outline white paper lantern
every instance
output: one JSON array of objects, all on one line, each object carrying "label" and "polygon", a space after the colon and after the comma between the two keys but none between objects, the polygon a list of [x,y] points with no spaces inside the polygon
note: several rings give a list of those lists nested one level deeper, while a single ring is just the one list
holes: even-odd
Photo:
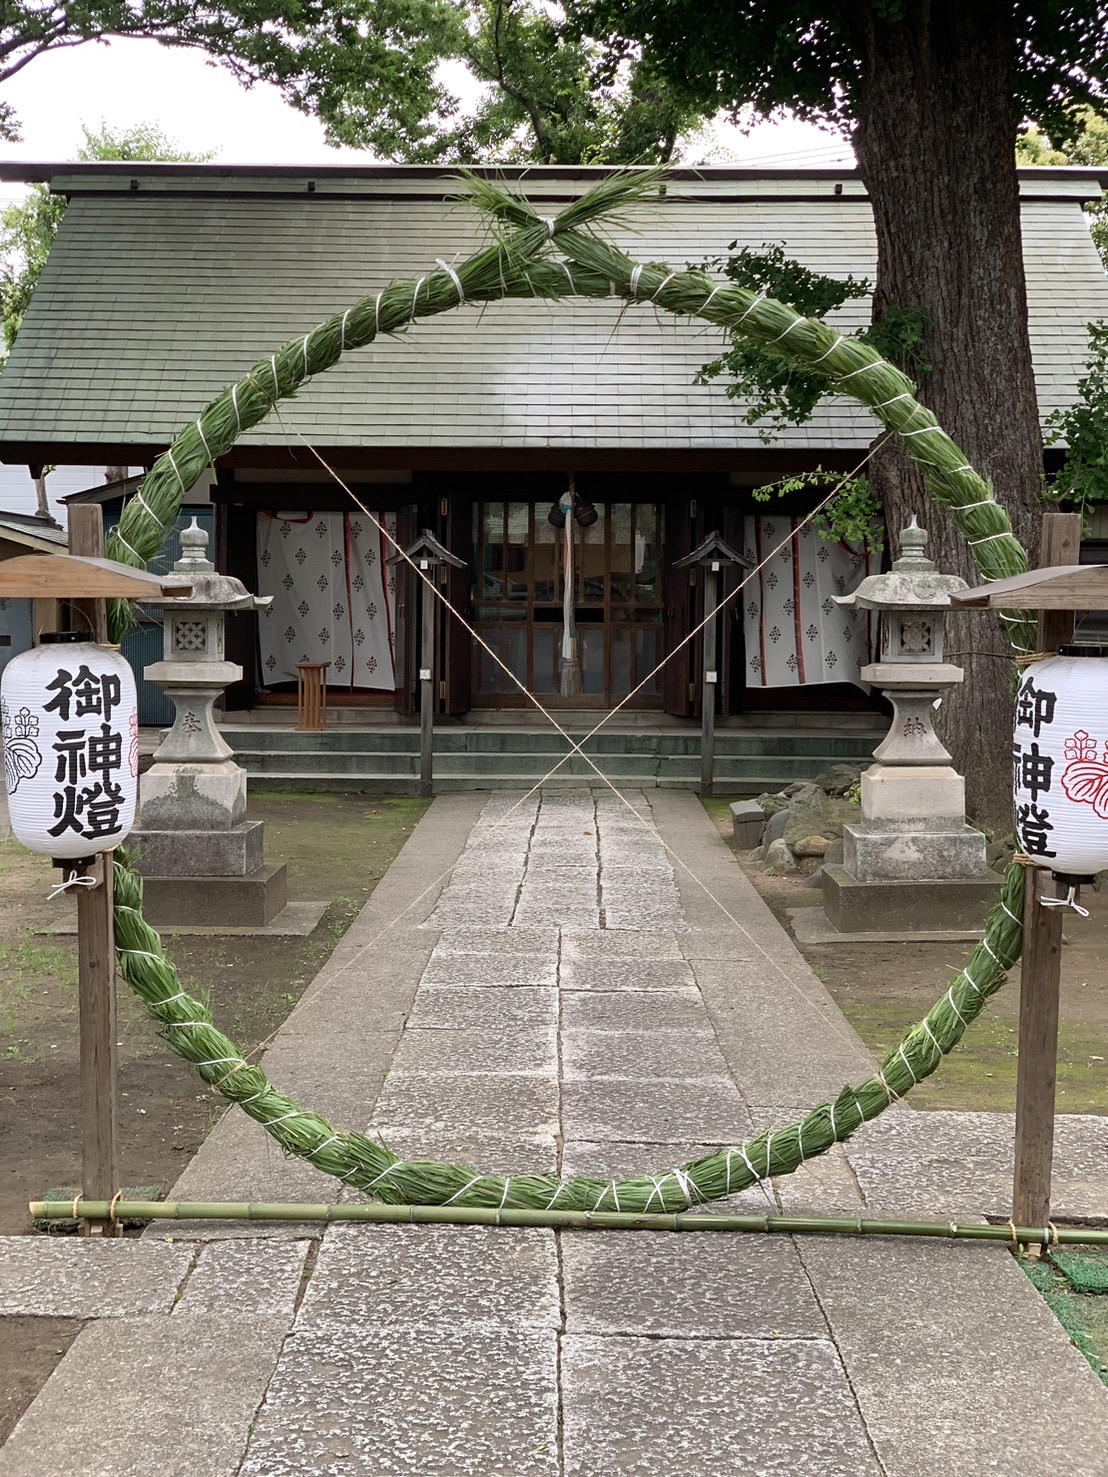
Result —
[{"label": "white paper lantern", "polygon": [[1108,867],[1108,657],[1072,653],[1072,647],[1067,653],[1031,664],[1023,673],[1017,690],[1013,754],[1013,772],[1017,843],[1023,852],[1058,874],[1087,878]]},{"label": "white paper lantern", "polygon": [[136,684],[130,667],[116,650],[89,643],[48,642],[14,658],[4,670],[0,691],[6,781],[12,830],[27,849],[63,860],[86,857],[111,848],[125,839],[134,824],[138,787],[138,722]]}]

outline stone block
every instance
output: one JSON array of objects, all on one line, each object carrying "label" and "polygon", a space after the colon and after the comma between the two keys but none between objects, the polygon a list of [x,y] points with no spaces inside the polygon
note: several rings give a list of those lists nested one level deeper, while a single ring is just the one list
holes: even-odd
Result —
[{"label": "stone block", "polygon": [[1003,879],[996,873],[987,873],[984,878],[971,880],[899,881],[861,882],[841,865],[824,862],[824,911],[834,927],[845,933],[868,932],[900,932],[905,933],[980,928],[988,909],[996,904]]},{"label": "stone block", "polygon": [[158,830],[142,828],[131,832],[130,843],[136,848],[138,869],[145,875],[195,877],[222,876],[248,876],[264,864],[264,821],[245,821],[229,829],[209,830]]},{"label": "stone block", "polygon": [[756,800],[747,799],[731,803],[730,810],[735,840],[740,849],[752,849],[760,845],[766,824],[766,818],[763,810]]},{"label": "stone block", "polygon": [[255,1239],[215,1241],[203,1248],[180,1299],[173,1308],[174,1315],[219,1314],[230,1317],[262,1315],[292,1319],[311,1240]]},{"label": "stone block", "polygon": [[262,866],[246,877],[149,877],[144,877],[144,916],[153,926],[170,928],[174,925],[243,926],[269,923],[287,905],[287,868],[283,864]]},{"label": "stone block", "polygon": [[867,823],[860,826],[847,826],[844,831],[844,868],[861,882],[898,881],[911,882],[962,879],[979,880],[987,875],[984,834],[962,822],[957,828],[936,826],[908,831]]},{"label": "stone block", "polygon": [[555,1477],[560,1472],[558,1414],[558,1338],[554,1329],[494,1330],[459,1327],[441,1328],[430,1338],[425,1329],[404,1326],[380,1331],[371,1339],[352,1338],[348,1323],[318,1324],[295,1331],[286,1342],[279,1367],[256,1414],[246,1458],[235,1470],[243,1477],[305,1477],[327,1473],[433,1477]]},{"label": "stone block", "polygon": [[356,1226],[328,1229],[297,1321],[299,1328],[346,1322],[359,1342],[367,1332],[405,1327],[426,1329],[435,1336],[445,1328],[558,1330],[561,1319],[558,1280],[558,1260],[553,1231],[467,1226]]},{"label": "stone block", "polygon": [[568,1333],[614,1337],[632,1335],[660,1338],[778,1337],[815,1338],[826,1336],[826,1324],[793,1244],[784,1239],[699,1235],[563,1236],[562,1257]]},{"label": "stone block", "polygon": [[11,1236],[0,1238],[0,1316],[68,1317],[81,1319],[168,1313],[193,1255],[188,1245],[118,1239]]},{"label": "stone block", "polygon": [[140,788],[140,820],[143,827],[154,830],[198,830],[231,829],[246,820],[246,773],[230,760],[212,764],[155,764],[142,778]]},{"label": "stone block", "polygon": [[705,1340],[567,1335],[562,1341],[565,1477],[647,1477],[665,1470],[695,1473],[786,1474],[790,1477],[874,1477],[882,1470],[875,1460],[847,1377],[831,1338],[776,1338],[768,1328],[765,1337]]},{"label": "stone block", "polygon": [[288,1330],[286,1318],[229,1317],[222,1314],[183,1318],[160,1316],[102,1319],[81,1333],[8,1439],[0,1454],[3,1477],[41,1477],[48,1471],[98,1473],[105,1477],[158,1473],[160,1477],[226,1477],[238,1471],[255,1416],[264,1399]]},{"label": "stone block", "polygon": [[965,822],[965,781],[951,766],[895,766],[874,764],[861,775],[862,814],[865,820],[904,825],[921,825],[926,829],[935,829],[934,823],[942,818],[959,825]]}]

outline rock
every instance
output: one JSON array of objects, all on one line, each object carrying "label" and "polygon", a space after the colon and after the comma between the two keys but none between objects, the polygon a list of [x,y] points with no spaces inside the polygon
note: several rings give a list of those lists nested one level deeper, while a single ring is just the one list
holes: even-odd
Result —
[{"label": "rock", "polygon": [[754,849],[751,854],[751,860],[756,861],[764,861],[765,847],[761,845]]},{"label": "rock", "polygon": [[822,888],[823,882],[823,870],[820,866],[806,878],[803,886],[807,888]]},{"label": "rock", "polygon": [[831,842],[823,858],[824,864],[842,864],[844,855],[844,841],[840,838]]},{"label": "rock", "polygon": [[775,813],[769,820],[766,826],[763,840],[766,847],[782,838],[791,817],[791,811],[787,808]]},{"label": "rock", "polygon": [[803,838],[792,844],[791,848],[797,857],[815,857],[822,858],[826,853],[831,843],[827,837],[819,835],[812,835]]},{"label": "rock", "polygon": [[765,793],[757,797],[757,802],[762,809],[764,814],[768,819],[780,811],[788,808],[788,799],[781,793]]},{"label": "rock", "polygon": [[791,784],[783,789],[780,794],[790,800],[797,794],[799,794],[810,786],[811,782],[803,781],[799,781]]},{"label": "rock", "polygon": [[828,797],[818,786],[810,785],[792,798],[790,805],[790,819],[784,830],[784,838],[791,846],[805,837],[820,835],[832,840],[841,837],[844,824],[856,822],[861,818],[860,806],[840,798]]},{"label": "rock", "polygon": [[796,859],[791,849],[783,839],[778,839],[766,845],[764,861],[767,868],[772,868],[775,872],[782,873],[797,871]]},{"label": "rock", "polygon": [[861,764],[840,761],[816,777],[815,783],[821,787],[828,795],[840,796],[856,784],[863,769]]},{"label": "rock", "polygon": [[989,844],[986,851],[986,861],[989,869],[1005,870],[1010,862],[1014,853],[1014,848],[1010,841],[1004,840],[998,840]]},{"label": "rock", "polygon": [[735,841],[740,848],[746,850],[758,847],[761,842],[767,819],[756,800],[741,800],[729,804]]}]

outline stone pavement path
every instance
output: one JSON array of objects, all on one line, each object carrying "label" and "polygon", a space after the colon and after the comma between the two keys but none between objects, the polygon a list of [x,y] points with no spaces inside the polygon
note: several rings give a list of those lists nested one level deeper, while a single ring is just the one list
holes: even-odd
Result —
[{"label": "stone pavement path", "polygon": [[[1108,1396],[1003,1248],[912,1242],[393,1227],[221,1225],[152,1227],[140,1241],[102,1244],[11,1238],[0,1247],[0,1312],[92,1318],[0,1454],[0,1477],[83,1472],[191,1477],[301,1477],[346,1473],[575,1477],[686,1472],[852,1477],[1008,1472],[1106,1477]],[[696,801],[673,792],[629,795],[556,791],[531,799],[461,796],[437,802],[265,1059],[272,1078],[343,1126],[369,1127],[401,1155],[454,1158],[493,1172],[656,1173],[802,1111],[870,1069],[869,1058],[823,988],[740,873]],[[734,1207],[944,1217],[1004,1211],[1012,1124],[1001,1115],[915,1114],[902,1106],[796,1176],[731,1198]],[[339,1188],[302,1163],[285,1161],[241,1113],[214,1130],[171,1198],[336,1199]],[[1108,1214],[1108,1122],[1065,1119],[1060,1137],[1059,1214]]]}]

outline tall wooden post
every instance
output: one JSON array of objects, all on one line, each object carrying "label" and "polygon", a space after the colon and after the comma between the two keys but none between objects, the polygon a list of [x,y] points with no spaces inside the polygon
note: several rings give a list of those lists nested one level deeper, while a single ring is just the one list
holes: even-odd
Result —
[{"label": "tall wooden post", "polygon": [[675,569],[699,567],[703,570],[704,590],[702,633],[703,641],[701,770],[700,793],[702,797],[711,797],[714,792],[714,741],[716,696],[719,674],[717,670],[717,615],[719,600],[720,569],[733,565],[750,569],[752,563],[726,543],[718,531],[712,531],[699,546],[674,564]]},{"label": "tall wooden post", "polygon": [[420,710],[420,776],[419,793],[421,797],[430,797],[433,792],[433,725],[435,697],[435,593],[430,583],[435,577],[437,572],[430,559],[419,560],[419,566],[426,578],[422,581],[421,644],[420,677],[421,687]]},{"label": "tall wooden post", "polygon": [[[1044,869],[1028,868],[1024,914],[1024,939],[1021,968],[1013,1198],[1013,1221],[1018,1225],[1045,1226],[1049,1220],[1053,1152],[1062,937],[1062,909],[1042,907],[1041,898],[1054,896],[1054,883]],[[1044,514],[1040,564],[1045,567],[1079,563],[1082,518],[1078,514]],[[1073,610],[1042,610],[1038,620],[1038,650],[1051,653],[1072,639],[1074,627]]]},{"label": "tall wooden post", "polygon": [[464,562],[453,554],[425,528],[404,553],[396,552],[388,557],[388,563],[395,563],[402,559],[417,565],[422,577],[420,680],[420,770],[419,793],[422,798],[433,795],[433,726],[436,697],[436,591],[433,583],[447,566],[459,569],[465,568]]},{"label": "tall wooden post", "polygon": [[[117,1112],[117,1083],[115,969],[113,910],[113,852],[103,852],[87,874],[95,878],[97,886],[76,888],[78,916],[79,1089],[82,1167],[81,1188],[84,1198],[110,1202],[118,1187],[116,1118]],[[74,555],[104,557],[102,510],[98,505],[77,505],[69,510],[69,550]],[[78,629],[87,625],[92,640],[105,644],[108,636],[106,602],[102,599],[72,601]],[[82,1235],[119,1235],[116,1223],[81,1221]]]},{"label": "tall wooden post", "polygon": [[702,724],[700,793],[702,797],[712,797],[714,782],[714,741],[716,694],[718,676],[716,659],[718,590],[720,561],[714,560],[703,565],[705,622],[703,632]]}]

